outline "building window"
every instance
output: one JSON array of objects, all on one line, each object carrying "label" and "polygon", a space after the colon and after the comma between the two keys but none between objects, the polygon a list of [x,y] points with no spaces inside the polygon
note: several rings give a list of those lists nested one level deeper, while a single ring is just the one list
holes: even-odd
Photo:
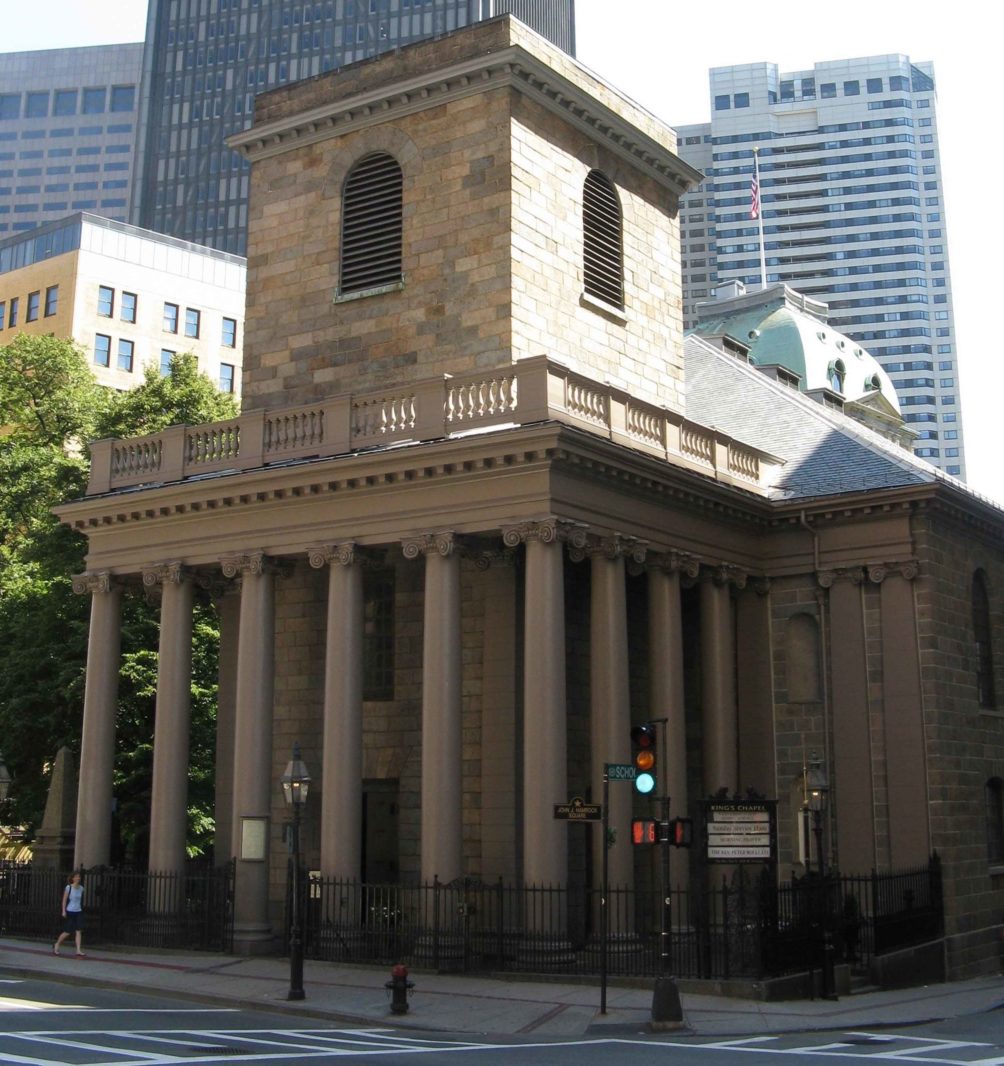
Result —
[{"label": "building window", "polygon": [[121,320],[132,324],[136,322],[137,304],[137,296],[133,293],[123,291],[121,295],[120,314]]},{"label": "building window", "polygon": [[0,331],[2,331],[5,327],[6,305],[6,301],[0,301]]},{"label": "building window", "polygon": [[985,788],[987,828],[988,860],[990,864],[995,865],[1004,864],[1004,782],[998,777],[992,777],[986,784]]},{"label": "building window", "polygon": [[200,334],[200,321],[201,315],[199,310],[187,308],[185,315],[185,326],[184,333],[186,337],[197,339]]},{"label": "building window", "polygon": [[736,93],[734,97],[734,104],[735,108],[748,108],[750,105],[750,97],[748,92],[744,92],[742,93]]},{"label": "building window", "polygon": [[110,367],[110,358],[111,338],[105,335],[97,334],[95,338],[94,355],[94,362],[97,366],[106,367]]},{"label": "building window", "polygon": [[222,338],[221,342],[225,347],[236,348],[237,322],[234,318],[223,317],[222,322]]},{"label": "building window", "polygon": [[974,638],[977,664],[976,675],[976,685],[979,707],[992,708],[996,707],[990,609],[985,576],[982,570],[977,570],[973,577],[972,588],[972,613]]},{"label": "building window", "polygon": [[113,112],[128,112],[134,109],[135,86],[112,86],[111,93],[110,110]]},{"label": "building window", "polygon": [[219,390],[226,393],[233,393],[235,384],[235,369],[234,365],[225,363],[220,363],[219,374]]},{"label": "building window", "polygon": [[33,322],[38,320],[40,311],[40,291],[36,291],[29,294],[27,298],[25,322]]},{"label": "building window", "polygon": [[387,153],[377,152],[365,156],[355,164],[347,177],[343,188],[340,278],[340,293],[351,293],[400,282],[402,277],[403,206],[403,173],[397,161]]},{"label": "building window", "polygon": [[56,116],[67,116],[76,114],[77,106],[77,90],[56,90],[54,98],[54,106],[53,111]]},{"label": "building window", "polygon": [[587,294],[619,308],[624,307],[622,215],[619,199],[613,185],[601,171],[591,170],[585,179],[583,191],[583,207],[584,289]]},{"label": "building window", "polygon": [[102,317],[112,317],[114,306],[114,289],[104,286],[99,286],[98,293],[97,310],[98,315]]},{"label": "building window", "polygon": [[132,372],[133,368],[134,348],[134,343],[130,340],[124,339],[120,339],[118,343],[117,368],[123,371]]},{"label": "building window", "polygon": [[16,297],[11,298],[9,303],[8,326],[10,328],[17,326],[18,322],[19,298]]},{"label": "building window", "polygon": [[395,639],[394,615],[395,601],[395,572],[391,570],[365,571],[363,578],[364,617],[363,622],[363,699],[368,700],[387,700],[394,698],[394,661]]},{"label": "building window", "polygon": [[164,331],[176,334],[178,332],[179,312],[179,308],[177,304],[169,303],[165,302],[164,306],[163,323],[163,327]]},{"label": "building window", "polygon": [[105,112],[106,89],[102,88],[83,88],[82,114],[99,114]]},{"label": "building window", "polygon": [[161,349],[160,356],[160,370],[161,376],[169,376],[171,371],[171,364],[176,352],[172,350],[165,349]]},{"label": "building window", "polygon": [[820,96],[824,99],[836,97],[836,83],[820,83]]},{"label": "building window", "polygon": [[58,305],[58,285],[46,287],[44,313],[45,317],[52,317],[57,313]]},{"label": "building window", "polygon": [[49,111],[49,93],[47,92],[28,92],[26,98],[26,107],[25,111],[26,117],[35,118],[48,117]]},{"label": "building window", "polygon": [[12,94],[0,94],[0,119],[16,119],[20,117],[20,102],[21,98],[19,93]]},{"label": "building window", "polygon": [[879,93],[883,91],[883,78],[869,78],[866,82],[866,86],[868,94]]},{"label": "building window", "polygon": [[716,95],[715,100],[715,110],[727,110],[731,108],[731,97],[726,94],[724,95]]},{"label": "building window", "polygon": [[843,84],[843,91],[845,96],[855,96],[860,94],[860,83],[856,80],[845,80]]}]

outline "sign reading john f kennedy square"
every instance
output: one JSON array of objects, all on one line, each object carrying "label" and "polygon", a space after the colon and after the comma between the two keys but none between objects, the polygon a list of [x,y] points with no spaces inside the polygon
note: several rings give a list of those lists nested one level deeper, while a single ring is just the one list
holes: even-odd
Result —
[{"label": "sign reading john f kennedy square", "polygon": [[735,862],[770,861],[773,857],[775,802],[766,800],[749,800],[719,801],[713,800],[706,803],[707,858],[709,862]]}]

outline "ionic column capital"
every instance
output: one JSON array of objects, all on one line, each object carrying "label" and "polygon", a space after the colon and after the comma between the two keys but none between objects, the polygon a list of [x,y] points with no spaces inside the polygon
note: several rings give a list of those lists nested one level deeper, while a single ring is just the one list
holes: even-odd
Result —
[{"label": "ionic column capital", "polygon": [[867,569],[869,581],[875,584],[881,584],[887,576],[897,574],[910,582],[919,576],[919,565],[916,559],[896,562],[870,564]]},{"label": "ionic column capital", "polygon": [[858,586],[863,582],[865,575],[863,567],[840,567],[831,569],[817,571],[816,577],[819,585],[822,589],[828,589],[838,582],[848,582]]},{"label": "ionic column capital", "polygon": [[569,554],[572,561],[581,561],[587,557],[599,557],[613,561],[621,558],[639,567],[644,564],[648,547],[648,543],[635,537],[615,533],[608,535],[587,534],[583,545],[574,544],[570,545]]},{"label": "ionic column capital", "polygon": [[166,563],[153,565],[142,569],[142,581],[145,588],[152,589],[159,585],[173,584],[178,585],[193,578],[194,572],[179,561],[173,561]]},{"label": "ionic column capital", "polygon": [[730,585],[739,590],[745,588],[748,576],[746,572],[733,564],[723,562],[716,565],[709,565],[704,567],[701,572],[702,578],[712,582],[717,586],[722,587]]},{"label": "ionic column capital", "polygon": [[72,590],[75,594],[81,595],[94,592],[107,593],[121,590],[123,582],[109,571],[104,571],[91,571],[72,576],[71,580]]},{"label": "ionic column capital", "polygon": [[587,528],[582,524],[566,521],[551,516],[543,519],[519,523],[502,528],[503,543],[510,548],[515,548],[531,540],[535,540],[543,543],[567,543],[571,549],[580,549],[585,547],[588,533]]},{"label": "ionic column capital", "polygon": [[646,557],[646,564],[650,569],[662,571],[668,573],[679,573],[683,576],[692,580],[697,578],[700,572],[700,563],[697,557],[689,553],[673,549],[669,551],[649,553]]},{"label": "ionic column capital", "polygon": [[258,576],[268,573],[285,573],[288,568],[285,564],[278,560],[268,556],[260,550],[221,556],[220,563],[223,575],[227,578],[233,578],[251,575]]},{"label": "ionic column capital", "polygon": [[317,569],[322,569],[331,564],[337,564],[345,567],[356,565],[367,567],[374,567],[378,565],[377,561],[369,551],[352,541],[314,547],[308,550],[308,560],[311,567]]},{"label": "ionic column capital", "polygon": [[405,559],[417,559],[420,555],[429,556],[437,555],[445,558],[453,555],[458,545],[456,534],[452,531],[445,531],[433,534],[424,534],[403,539],[401,543]]}]

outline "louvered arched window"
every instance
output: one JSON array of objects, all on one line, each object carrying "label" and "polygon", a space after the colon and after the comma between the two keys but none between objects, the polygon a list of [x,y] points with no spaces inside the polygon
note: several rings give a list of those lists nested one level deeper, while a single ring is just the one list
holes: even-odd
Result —
[{"label": "louvered arched window", "polygon": [[979,707],[990,708],[996,707],[990,608],[985,576],[982,570],[977,570],[974,575],[972,586],[972,609],[973,629],[977,664],[976,679]]},{"label": "louvered arched window", "polygon": [[618,308],[624,308],[622,215],[620,203],[614,186],[606,176],[597,170],[591,170],[585,179],[583,191],[584,257],[584,287],[586,293]]},{"label": "louvered arched window", "polygon": [[402,281],[402,212],[403,178],[401,167],[393,157],[382,151],[365,155],[350,171],[343,187],[342,216],[340,292],[351,293]]}]

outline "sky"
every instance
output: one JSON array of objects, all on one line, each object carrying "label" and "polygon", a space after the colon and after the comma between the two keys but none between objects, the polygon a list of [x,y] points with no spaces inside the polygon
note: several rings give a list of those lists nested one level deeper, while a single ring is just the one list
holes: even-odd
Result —
[{"label": "sky", "polygon": [[[999,34],[988,24],[987,4],[960,0],[951,5],[929,0],[831,0],[830,5],[776,0],[772,4],[752,5],[745,0],[687,3],[676,0],[576,0],[578,60],[671,126],[710,120],[707,72],[711,66],[773,61],[784,71],[808,68],[819,61],[895,53],[935,63],[945,216],[957,332],[957,368],[969,485],[1004,506],[1004,453],[994,428],[1004,417],[1004,405],[996,395],[995,356],[1000,340],[982,338],[988,311],[1002,306],[1002,271],[992,265],[991,249],[1004,247],[1004,206],[993,213],[979,210],[981,197],[1001,202],[1002,138],[996,135],[1002,91],[998,77]],[[8,0],[4,14],[0,52],[143,40],[147,0],[43,0],[15,5]]]}]

